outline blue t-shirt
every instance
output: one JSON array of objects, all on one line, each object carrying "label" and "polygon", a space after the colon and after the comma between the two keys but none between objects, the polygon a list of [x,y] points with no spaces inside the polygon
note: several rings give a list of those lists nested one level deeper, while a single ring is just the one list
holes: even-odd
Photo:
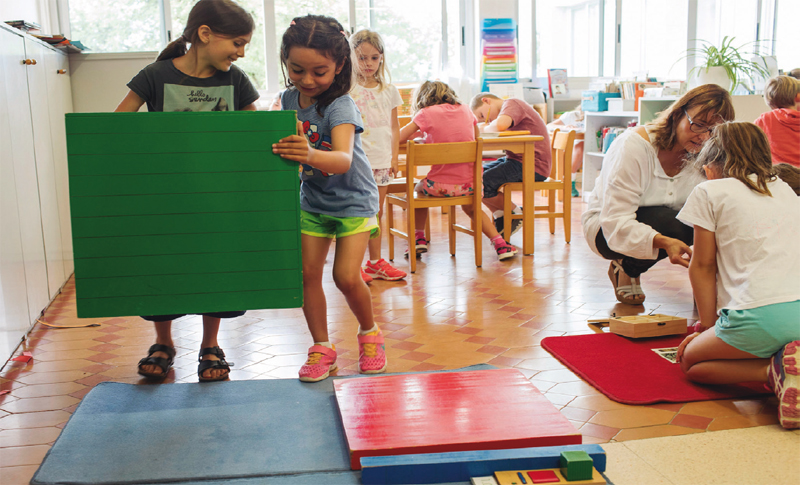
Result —
[{"label": "blue t-shirt", "polygon": [[349,170],[342,174],[329,174],[307,164],[302,164],[301,209],[311,213],[324,214],[337,217],[375,217],[379,210],[378,190],[369,163],[361,146],[362,119],[353,99],[348,95],[339,97],[323,110],[324,117],[320,117],[316,110],[316,103],[302,110],[299,105],[299,92],[291,87],[281,95],[282,110],[296,110],[298,120],[302,122],[304,131],[313,148],[328,151],[332,150],[331,139],[331,132],[334,127],[343,124],[351,124],[355,126],[353,157]]}]

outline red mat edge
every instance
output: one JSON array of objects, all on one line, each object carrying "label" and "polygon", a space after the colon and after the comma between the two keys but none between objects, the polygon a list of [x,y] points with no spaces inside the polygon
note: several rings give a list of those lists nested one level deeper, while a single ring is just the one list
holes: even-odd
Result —
[{"label": "red mat edge", "polygon": [[[591,385],[603,395],[617,402],[632,405],[645,405],[663,403],[674,403],[697,402],[699,401],[678,401],[667,399],[662,399],[639,401],[621,399],[609,392],[605,392],[596,385],[596,383],[585,374],[573,366],[568,362],[562,359],[550,349],[547,343],[547,340],[565,337],[570,335],[565,335],[563,336],[552,336],[544,338],[540,343],[544,349],[560,362],[570,369],[574,373]],[[765,391],[762,395],[767,395],[771,393]],[[594,334],[597,335],[606,335],[606,333],[601,334]],[[707,399],[711,400],[715,399]]]}]

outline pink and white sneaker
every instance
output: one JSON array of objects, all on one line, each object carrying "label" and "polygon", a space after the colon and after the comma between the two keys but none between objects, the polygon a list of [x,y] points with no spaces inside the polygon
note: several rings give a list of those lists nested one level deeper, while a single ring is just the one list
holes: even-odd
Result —
[{"label": "pink and white sneaker", "polygon": [[366,267],[362,270],[362,274],[366,274],[372,278],[393,281],[399,280],[406,277],[407,273],[394,267],[382,258],[377,263],[373,264],[367,260]]},{"label": "pink and white sneaker", "polygon": [[337,370],[336,358],[337,354],[335,350],[321,345],[314,345],[309,348],[307,361],[301,368],[299,372],[299,379],[304,382],[316,382],[324,379],[328,377],[330,373]]},{"label": "pink and white sneaker", "polygon": [[385,348],[384,339],[380,330],[364,335],[358,334],[359,354],[358,369],[361,374],[376,374],[385,372],[387,365],[387,360],[385,352]]},{"label": "pink and white sneaker", "polygon": [[800,428],[800,371],[798,367],[800,355],[800,339],[788,343],[777,353],[771,359],[769,370],[769,383],[779,400],[778,414],[781,425],[786,429],[795,429]]}]

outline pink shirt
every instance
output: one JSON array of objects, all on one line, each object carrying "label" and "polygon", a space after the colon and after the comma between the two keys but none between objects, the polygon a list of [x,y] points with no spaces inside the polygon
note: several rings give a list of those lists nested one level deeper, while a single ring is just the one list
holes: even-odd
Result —
[{"label": "pink shirt", "polygon": [[[421,109],[413,118],[413,121],[425,135],[426,143],[441,143],[475,141],[475,126],[477,121],[469,108],[465,105],[440,104]],[[465,184],[473,182],[472,167],[468,162],[463,164],[433,165],[427,176],[429,180],[440,183],[451,184]]]},{"label": "pink shirt", "polygon": [[[549,177],[551,172],[551,156],[550,139],[546,125],[539,114],[528,104],[525,101],[513,98],[509,98],[503,102],[500,114],[508,116],[512,119],[512,126],[507,130],[520,131],[529,131],[531,135],[543,136],[544,140],[539,142],[535,142],[535,172],[545,177]],[[522,154],[517,154],[507,151],[506,157],[522,162]]]},{"label": "pink shirt", "polygon": [[755,122],[767,135],[772,153],[773,164],[787,163],[800,168],[800,111],[783,108],[770,111],[761,115]]}]

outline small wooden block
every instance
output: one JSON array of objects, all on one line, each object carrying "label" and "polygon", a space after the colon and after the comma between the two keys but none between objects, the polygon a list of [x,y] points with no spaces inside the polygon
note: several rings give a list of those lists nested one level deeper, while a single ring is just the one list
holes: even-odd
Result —
[{"label": "small wooden block", "polygon": [[[583,480],[569,481],[562,475],[559,469],[546,469],[542,470],[523,470],[501,471],[495,472],[495,477],[499,485],[527,485],[539,483],[552,483],[560,485],[605,485],[608,483],[596,469],[592,469],[592,478],[588,480]],[[530,473],[534,473],[534,476],[549,477],[555,476],[556,480],[543,481],[533,482]],[[526,478],[525,483],[518,477],[520,473]]]},{"label": "small wooden block", "polygon": [[352,470],[361,470],[361,457],[480,450],[488,450],[580,444],[583,438],[570,422],[517,369],[494,369],[476,371],[406,374],[353,379],[337,379],[333,383],[350,454]]},{"label": "small wooden block", "polygon": [[563,451],[560,457],[560,470],[563,476],[570,481],[585,480],[592,478],[593,462],[590,456],[585,451]]},{"label": "small wooden block", "polygon": [[687,319],[674,316],[659,314],[643,315],[618,317],[610,319],[609,328],[610,332],[630,338],[641,338],[684,334],[687,330]]},{"label": "small wooden block", "polygon": [[531,480],[531,482],[535,484],[540,483],[558,483],[560,480],[553,470],[538,470],[534,471],[528,471],[527,474]]}]

